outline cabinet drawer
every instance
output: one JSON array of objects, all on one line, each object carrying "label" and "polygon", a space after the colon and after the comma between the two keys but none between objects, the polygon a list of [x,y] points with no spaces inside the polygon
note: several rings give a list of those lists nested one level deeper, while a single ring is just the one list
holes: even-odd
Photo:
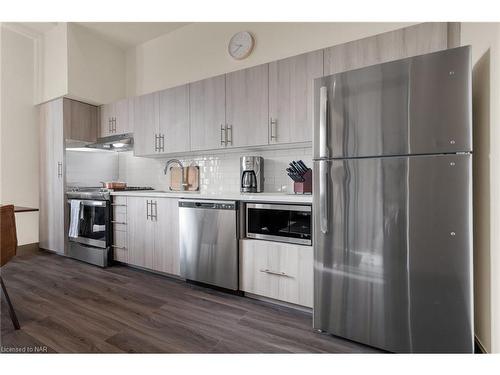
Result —
[{"label": "cabinet drawer", "polygon": [[121,262],[128,263],[128,255],[127,236],[127,232],[124,231],[114,230],[113,235],[113,249],[114,259]]},{"label": "cabinet drawer", "polygon": [[126,230],[127,218],[127,214],[125,213],[115,213],[113,216],[113,228],[116,229],[124,227],[126,229],[119,229],[122,230]]},{"label": "cabinet drawer", "polygon": [[121,214],[123,215],[126,215],[127,211],[127,209],[126,205],[121,206],[115,205],[113,207],[113,217],[117,217],[115,216]]},{"label": "cabinet drawer", "polygon": [[313,305],[313,251],[311,246],[292,245],[266,241],[252,240],[241,240],[240,245],[240,289],[246,292],[292,303],[309,307]]}]

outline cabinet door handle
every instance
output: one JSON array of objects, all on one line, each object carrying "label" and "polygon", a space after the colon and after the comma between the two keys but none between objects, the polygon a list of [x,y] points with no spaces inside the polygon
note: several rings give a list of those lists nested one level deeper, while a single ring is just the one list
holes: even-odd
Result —
[{"label": "cabinet door handle", "polygon": [[127,206],[126,204],[122,204],[112,203],[111,206],[120,207],[127,207]]},{"label": "cabinet door handle", "polygon": [[150,201],[148,200],[146,200],[146,220],[149,220],[150,216],[149,209],[150,211]]},{"label": "cabinet door handle", "polygon": [[273,271],[268,269],[261,269],[260,272],[274,275],[286,277],[290,277],[292,276],[288,275],[284,272],[277,271]]},{"label": "cabinet door handle", "polygon": [[58,162],[57,171],[58,178],[61,178],[62,176],[62,162]]},{"label": "cabinet door handle", "polygon": [[159,150],[160,152],[164,152],[165,151],[164,147],[165,143],[165,136],[164,134],[160,134],[159,139],[160,140],[159,145]]},{"label": "cabinet door handle", "polygon": [[112,132],[115,133],[116,133],[116,119],[114,116],[112,119]]},{"label": "cabinet door handle", "polygon": [[108,119],[108,132],[111,133],[112,131],[112,121],[110,117]]},{"label": "cabinet door handle", "polygon": [[127,224],[126,222],[115,221],[111,221],[112,225],[113,224],[128,225]]},{"label": "cabinet door handle", "polygon": [[154,135],[155,139],[155,152],[159,151],[158,150],[158,138],[157,134]]},{"label": "cabinet door handle", "polygon": [[[154,217],[152,213],[152,219],[154,219],[154,221],[157,221],[157,201],[151,202],[152,206],[152,209],[154,205]],[[153,210],[152,211],[153,213]]]},{"label": "cabinet door handle", "polygon": [[[232,129],[232,125],[226,125],[226,147],[228,144],[233,145],[233,141],[232,140],[233,136]],[[230,134],[229,132],[230,130]],[[229,134],[231,135],[228,135]]]},{"label": "cabinet door handle", "polygon": [[270,141],[277,141],[277,119],[275,119],[271,118],[270,125]]},{"label": "cabinet door handle", "polygon": [[225,147],[227,145],[226,136],[226,130],[222,123],[220,126],[220,143],[221,147]]},{"label": "cabinet door handle", "polygon": [[112,245],[113,248],[123,250],[127,250],[127,248],[125,247],[121,247],[116,245]]}]

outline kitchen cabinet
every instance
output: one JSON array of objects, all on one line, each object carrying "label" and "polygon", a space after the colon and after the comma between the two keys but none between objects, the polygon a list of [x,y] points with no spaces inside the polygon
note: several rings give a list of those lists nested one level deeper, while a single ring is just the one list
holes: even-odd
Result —
[{"label": "kitchen cabinet", "polygon": [[179,219],[178,200],[171,198],[162,198],[158,199],[153,199],[153,206],[155,210],[155,224],[153,262],[153,270],[175,275],[180,275],[179,231]]},{"label": "kitchen cabinet", "polygon": [[240,289],[245,292],[308,307],[313,307],[313,247],[268,241],[244,239],[240,241]]},{"label": "kitchen cabinet", "polygon": [[133,133],[133,99],[126,98],[114,103],[104,105],[100,107],[100,138],[117,134]]},{"label": "kitchen cabinet", "polygon": [[312,141],[313,99],[313,79],[323,76],[323,50],[320,50],[269,63],[269,144],[308,142]]},{"label": "kitchen cabinet", "polygon": [[159,143],[160,153],[186,152],[190,150],[190,134],[189,111],[189,85],[182,85],[159,92]]},{"label": "kitchen cabinet", "polygon": [[176,275],[180,274],[178,235],[178,214],[177,199],[168,198],[127,197],[128,254],[128,263],[137,266],[171,274]]},{"label": "kitchen cabinet", "polygon": [[67,224],[65,218],[65,212],[66,208],[65,197],[64,128],[64,104],[62,98],[40,105],[39,110],[40,151],[39,164],[40,178],[39,191],[39,247],[48,250],[64,255]]},{"label": "kitchen cabinet", "polygon": [[65,130],[65,137],[66,139],[90,142],[96,142],[98,135],[98,107],[85,103],[65,98],[63,100],[63,107]]},{"label": "kitchen cabinet", "polygon": [[268,109],[269,105],[268,98],[269,89],[268,84],[268,65],[266,64],[226,74],[226,122],[225,137],[227,147],[238,147],[268,145]]},{"label": "kitchen cabinet", "polygon": [[155,93],[140,96],[134,98],[133,108],[134,116],[134,156],[150,156],[158,153],[159,149],[159,98],[159,94],[155,92]]},{"label": "kitchen cabinet", "polygon": [[112,206],[113,214],[113,220],[112,224],[113,232],[113,260],[125,263],[129,263],[128,237],[127,218],[127,197],[117,196],[113,198]]},{"label": "kitchen cabinet", "polygon": [[190,121],[190,128],[191,150],[196,151],[217,149],[225,146],[224,134],[226,121],[225,116],[225,74],[189,84],[189,91]]},{"label": "kitchen cabinet", "polygon": [[448,23],[442,22],[440,23],[423,23],[351,42],[335,46],[325,49],[324,62],[324,74],[328,75],[340,72],[413,56],[428,53],[434,52],[448,48],[448,41],[454,39],[448,37]]}]

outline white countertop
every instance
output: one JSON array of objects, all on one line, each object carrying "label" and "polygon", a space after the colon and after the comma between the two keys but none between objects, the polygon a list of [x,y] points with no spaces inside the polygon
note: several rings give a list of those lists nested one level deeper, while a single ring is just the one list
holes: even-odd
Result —
[{"label": "white countertop", "polygon": [[202,199],[225,200],[252,201],[267,202],[307,203],[312,204],[312,195],[291,194],[281,193],[256,193],[252,194],[236,193],[210,193],[188,192],[172,192],[149,190],[151,191],[117,191],[111,192],[111,195],[116,196],[134,196],[145,197],[168,198]]}]

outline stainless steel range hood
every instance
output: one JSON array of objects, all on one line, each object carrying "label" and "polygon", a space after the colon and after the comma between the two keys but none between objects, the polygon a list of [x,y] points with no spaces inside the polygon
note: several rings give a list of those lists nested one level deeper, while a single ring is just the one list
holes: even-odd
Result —
[{"label": "stainless steel range hood", "polygon": [[125,151],[129,151],[133,149],[133,133],[122,134],[114,135],[106,137],[98,138],[96,143],[86,145],[86,147],[111,151],[119,151],[117,152]]}]

